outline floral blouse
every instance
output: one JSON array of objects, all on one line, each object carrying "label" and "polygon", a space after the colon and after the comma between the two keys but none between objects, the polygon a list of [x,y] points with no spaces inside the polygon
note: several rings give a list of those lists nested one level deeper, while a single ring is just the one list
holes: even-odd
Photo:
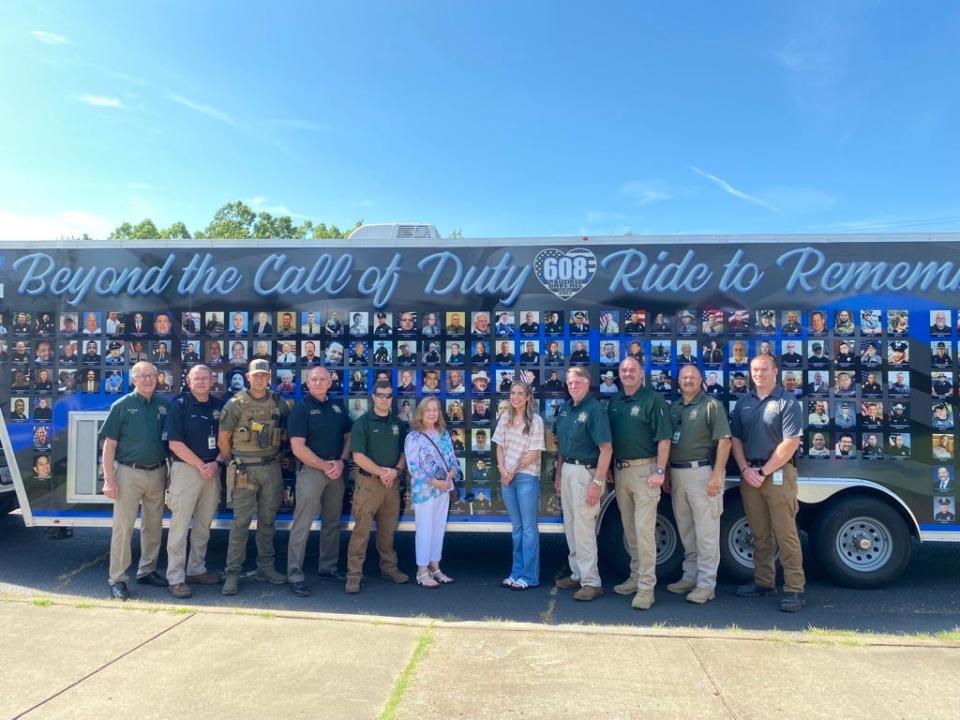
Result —
[{"label": "floral blouse", "polygon": [[[446,479],[448,468],[454,470],[456,475],[459,471],[459,464],[455,454],[450,434],[445,431],[437,436],[432,436],[433,442],[423,432],[411,431],[407,434],[404,446],[404,454],[412,482],[412,501],[416,504],[422,503],[446,493],[429,483],[433,481]],[[439,454],[437,448],[441,449]]]}]

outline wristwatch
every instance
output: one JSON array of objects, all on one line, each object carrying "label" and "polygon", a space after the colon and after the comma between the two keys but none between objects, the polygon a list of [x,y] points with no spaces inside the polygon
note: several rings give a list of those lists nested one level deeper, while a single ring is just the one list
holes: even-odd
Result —
[{"label": "wristwatch", "polygon": [[604,486],[604,481],[596,477],[592,479],[593,484],[601,488],[601,490]]},{"label": "wristwatch", "polygon": [[664,475],[665,471],[663,467],[658,466],[657,468],[656,466],[656,474],[661,476]]}]

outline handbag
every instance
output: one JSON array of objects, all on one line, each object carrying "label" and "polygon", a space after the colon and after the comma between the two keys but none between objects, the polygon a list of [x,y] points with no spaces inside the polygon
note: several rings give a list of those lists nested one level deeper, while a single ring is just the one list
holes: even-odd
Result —
[{"label": "handbag", "polygon": [[[459,467],[457,467],[455,473],[453,489],[449,492],[451,505],[459,500],[461,493],[457,483],[462,483],[463,475]],[[447,463],[443,453],[436,442],[430,436],[425,433],[420,433],[424,437],[433,445],[441,459],[447,472],[449,472],[450,468]]]}]

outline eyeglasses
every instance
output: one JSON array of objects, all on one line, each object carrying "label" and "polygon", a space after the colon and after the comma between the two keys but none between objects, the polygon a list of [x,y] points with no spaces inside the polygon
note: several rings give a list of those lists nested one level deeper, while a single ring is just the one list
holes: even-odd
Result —
[{"label": "eyeglasses", "polygon": [[392,399],[393,395],[392,393],[387,394],[379,393],[374,393],[374,397],[376,398],[383,399]]}]

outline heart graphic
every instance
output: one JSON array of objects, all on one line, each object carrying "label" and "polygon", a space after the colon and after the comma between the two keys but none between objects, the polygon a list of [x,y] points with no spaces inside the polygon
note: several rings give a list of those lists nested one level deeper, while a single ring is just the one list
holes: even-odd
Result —
[{"label": "heart graphic", "polygon": [[591,282],[596,273],[597,260],[593,252],[585,248],[575,248],[565,251],[553,248],[540,251],[535,258],[534,269],[537,278],[545,288],[563,300],[567,300],[578,293]]}]

